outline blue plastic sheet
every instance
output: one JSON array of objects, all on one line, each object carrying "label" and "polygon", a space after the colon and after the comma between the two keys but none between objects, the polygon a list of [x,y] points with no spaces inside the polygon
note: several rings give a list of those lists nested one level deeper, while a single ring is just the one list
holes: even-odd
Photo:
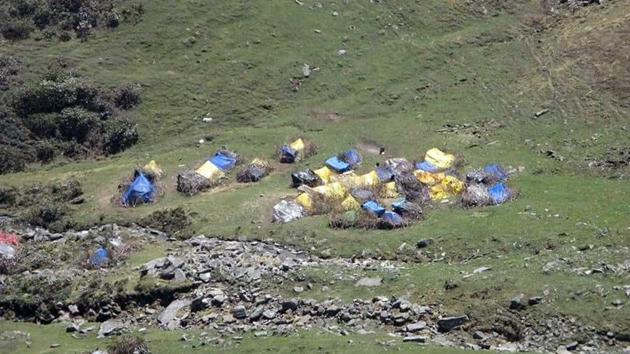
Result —
[{"label": "blue plastic sheet", "polygon": [[90,264],[94,267],[100,267],[107,263],[109,260],[109,252],[105,249],[101,247],[102,248],[98,248],[90,258]]},{"label": "blue plastic sheet", "polygon": [[286,163],[291,163],[295,162],[296,159],[298,154],[298,151],[294,149],[287,145],[284,145],[281,149],[281,162]]},{"label": "blue plastic sheet", "polygon": [[376,167],[376,172],[381,182],[388,182],[393,180],[394,179],[394,175],[392,171],[389,168],[385,167]]},{"label": "blue plastic sheet", "polygon": [[123,205],[132,205],[140,203],[148,203],[153,202],[155,194],[155,188],[152,182],[147,179],[141,172],[135,179],[128,189],[123,195],[122,199]]},{"label": "blue plastic sheet", "polygon": [[332,169],[338,173],[342,173],[347,172],[351,170],[351,165],[335,156],[332,157],[325,161],[325,163],[328,167]]},{"label": "blue plastic sheet", "polygon": [[382,214],[381,219],[393,226],[396,227],[403,225],[403,219],[398,213],[391,211],[386,211]]},{"label": "blue plastic sheet", "polygon": [[489,193],[492,204],[501,204],[509,200],[512,196],[512,191],[503,183],[498,183],[488,189],[488,193]]},{"label": "blue plastic sheet", "polygon": [[416,164],[416,169],[421,170],[427,172],[434,173],[439,171],[439,168],[436,166],[426,161],[421,162]]},{"label": "blue plastic sheet", "polygon": [[400,214],[404,214],[406,207],[407,202],[406,199],[402,198],[397,200],[392,203],[392,208],[395,212]]},{"label": "blue plastic sheet", "polygon": [[218,168],[224,172],[227,172],[231,170],[235,167],[237,162],[237,158],[230,154],[220,151],[219,151],[209,160]]},{"label": "blue plastic sheet", "polygon": [[362,157],[359,152],[355,149],[350,149],[343,154],[342,159],[344,161],[347,163],[352,167],[359,165],[362,161]]},{"label": "blue plastic sheet", "polygon": [[505,181],[508,179],[508,175],[505,171],[500,165],[496,164],[488,164],[484,169],[485,173],[494,177],[498,180],[501,181]]},{"label": "blue plastic sheet", "polygon": [[383,206],[374,201],[366,201],[362,206],[363,209],[377,216],[380,216],[384,214],[386,210]]}]

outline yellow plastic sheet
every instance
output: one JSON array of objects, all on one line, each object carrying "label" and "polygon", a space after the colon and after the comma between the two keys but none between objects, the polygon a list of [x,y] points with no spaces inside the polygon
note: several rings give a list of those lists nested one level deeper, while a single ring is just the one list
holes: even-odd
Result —
[{"label": "yellow plastic sheet", "polygon": [[264,168],[270,167],[268,162],[258,158],[254,158],[256,159],[252,160],[251,165],[258,166]]},{"label": "yellow plastic sheet", "polygon": [[316,175],[318,175],[324,184],[330,183],[333,176],[337,175],[337,173],[330,169],[326,166],[325,166],[321,168],[313,171]]},{"label": "yellow plastic sheet", "polygon": [[341,174],[332,175],[330,179],[330,183],[338,182],[339,183],[347,189],[351,189],[355,188],[358,181],[359,176],[357,176],[353,171]]},{"label": "yellow plastic sheet", "polygon": [[393,181],[384,184],[382,189],[381,190],[380,189],[381,197],[386,198],[395,198],[399,196],[399,193],[397,189],[396,185],[397,184]]},{"label": "yellow plastic sheet", "polygon": [[209,161],[206,161],[201,167],[196,170],[197,173],[202,176],[212,181],[215,181],[225,176],[225,173]]},{"label": "yellow plastic sheet", "polygon": [[357,210],[361,208],[361,206],[355,198],[349,195],[341,204],[341,207],[343,211]]},{"label": "yellow plastic sheet", "polygon": [[143,167],[143,169],[150,172],[158,178],[160,178],[164,175],[164,171],[158,165],[155,160],[151,160],[150,162]]},{"label": "yellow plastic sheet", "polygon": [[421,170],[415,170],[414,174],[418,180],[422,183],[426,185],[431,186],[435,185],[439,183],[445,178],[445,174],[443,173],[434,173],[428,172]]},{"label": "yellow plastic sheet", "polygon": [[311,197],[308,193],[301,193],[296,199],[295,201],[299,204],[308,212],[312,212],[313,208],[313,201]]},{"label": "yellow plastic sheet", "polygon": [[366,174],[359,176],[358,181],[358,185],[357,187],[365,188],[374,187],[380,184],[380,180],[376,171],[372,171]]},{"label": "yellow plastic sheet", "polygon": [[461,181],[455,177],[451,176],[446,176],[440,183],[430,188],[431,199],[435,200],[439,200],[449,198],[461,194],[465,188],[465,184]]},{"label": "yellow plastic sheet", "polygon": [[347,191],[345,187],[341,183],[337,182],[334,182],[329,184],[313,188],[314,191],[322,195],[326,200],[331,201],[341,201],[346,197]]},{"label": "yellow plastic sheet", "polygon": [[454,164],[455,160],[455,156],[451,154],[448,154],[436,148],[432,148],[426,152],[425,161],[429,162],[440,169],[446,169],[451,168]]},{"label": "yellow plastic sheet", "polygon": [[299,152],[301,152],[305,149],[305,145],[304,141],[300,138],[289,144],[289,147]]}]

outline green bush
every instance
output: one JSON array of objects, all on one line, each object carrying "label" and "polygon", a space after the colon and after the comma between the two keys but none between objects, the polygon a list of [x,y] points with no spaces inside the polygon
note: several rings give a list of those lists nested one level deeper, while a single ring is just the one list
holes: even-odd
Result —
[{"label": "green bush", "polygon": [[138,222],[143,226],[153,228],[169,234],[180,239],[186,239],[192,237],[192,232],[191,228],[192,222],[191,218],[188,212],[179,206],[178,208],[155,211],[151,214]]},{"label": "green bush", "polygon": [[113,96],[113,100],[116,106],[122,109],[128,110],[134,107],[140,103],[141,99],[139,86],[135,85],[125,85],[115,90]]},{"label": "green bush", "polygon": [[[41,31],[46,31],[50,37],[51,33],[60,32],[59,39],[66,40],[70,31],[75,32],[78,38],[85,40],[93,28],[104,26],[111,28],[118,27],[121,21],[130,19],[136,21],[142,15],[143,7],[131,1],[122,2],[114,0],[5,0],[0,3],[0,32],[6,39],[15,40],[25,39],[36,28]],[[123,6],[119,9],[113,5]]]},{"label": "green bush", "polygon": [[1,25],[0,32],[5,39],[14,41],[21,40],[29,38],[31,33],[33,30],[33,26],[27,22],[18,18],[17,20],[10,20]]},{"label": "green bush", "polygon": [[117,340],[108,347],[107,352],[110,354],[151,354],[147,344],[143,338],[136,336],[124,336]]},{"label": "green bush", "polygon": [[[28,85],[12,95],[8,94],[3,97],[13,96],[10,107],[4,107],[0,100],[0,118],[4,122],[0,127],[0,149],[3,153],[0,157],[0,174],[24,170],[28,163],[39,161],[45,163],[52,161],[57,155],[72,159],[83,158],[88,156],[116,154],[137,143],[139,137],[135,124],[120,116],[120,109],[129,109],[141,102],[139,88],[133,85],[127,85],[109,94],[100,90],[90,82],[69,70],[62,60],[52,65],[39,83]],[[11,58],[0,56],[0,73],[13,74],[16,70],[17,62]],[[0,80],[0,88],[9,80]]]},{"label": "green bush", "polygon": [[109,121],[107,127],[105,134],[104,149],[107,154],[116,154],[136,144],[139,138],[139,135],[134,124],[126,120],[118,119]]}]

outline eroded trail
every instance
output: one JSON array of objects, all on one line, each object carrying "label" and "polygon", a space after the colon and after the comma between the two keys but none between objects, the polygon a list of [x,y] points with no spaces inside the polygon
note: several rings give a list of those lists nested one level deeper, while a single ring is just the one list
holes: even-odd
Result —
[{"label": "eroded trail", "polygon": [[[133,226],[107,225],[83,231],[56,234],[3,219],[3,223],[21,236],[21,244],[10,275],[2,275],[2,318],[42,322],[64,321],[75,335],[88,335],[91,329],[81,324],[87,321],[101,322],[98,336],[109,336],[148,327],[156,327],[164,330],[189,329],[212,331],[213,335],[197,338],[202,343],[220,343],[222,339],[252,333],[256,336],[286,335],[301,330],[320,330],[340,335],[373,333],[384,330],[396,340],[478,349],[555,351],[559,346],[572,348],[576,337],[583,338],[579,348],[584,352],[600,352],[615,340],[573,320],[558,317],[541,319],[518,311],[519,307],[499,308],[491,318],[479,318],[461,313],[450,313],[441,303],[418,303],[384,282],[382,276],[364,277],[365,273],[397,275],[415,264],[395,261],[371,259],[321,258],[300,250],[269,241],[229,241],[200,235],[185,241],[175,240],[160,232]],[[355,294],[363,295],[350,300],[328,294],[336,283],[350,285]],[[108,260],[99,267],[94,266],[94,255],[90,251],[101,247],[108,251]],[[317,273],[326,281],[314,285],[307,280]],[[377,289],[382,296],[368,296],[369,290]],[[47,284],[45,290],[35,284]]]}]

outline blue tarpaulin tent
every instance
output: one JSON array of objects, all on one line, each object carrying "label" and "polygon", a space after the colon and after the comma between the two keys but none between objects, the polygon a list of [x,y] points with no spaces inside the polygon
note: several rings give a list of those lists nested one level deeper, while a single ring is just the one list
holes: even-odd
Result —
[{"label": "blue tarpaulin tent", "polygon": [[486,166],[485,165],[484,171],[485,173],[494,177],[500,181],[505,181],[508,179],[508,175],[505,171],[500,165],[496,164],[490,164]]},{"label": "blue tarpaulin tent", "polygon": [[359,165],[362,161],[362,157],[359,152],[355,149],[351,149],[347,151],[342,155],[342,160],[349,164],[352,167]]},{"label": "blue tarpaulin tent", "polygon": [[340,159],[336,156],[330,157],[324,164],[338,173],[343,173],[351,170],[351,165]]},{"label": "blue tarpaulin tent", "polygon": [[218,151],[210,160],[215,166],[224,172],[227,172],[233,169],[236,165],[237,161],[237,157],[233,154],[228,153],[223,151]]},{"label": "blue tarpaulin tent", "polygon": [[427,161],[424,161],[416,164],[416,169],[421,170],[427,172],[434,173],[439,171],[439,168],[436,166]]},{"label": "blue tarpaulin tent", "polygon": [[501,204],[509,200],[512,196],[512,191],[503,183],[498,183],[488,189],[488,193],[489,193],[492,204]]},{"label": "blue tarpaulin tent", "polygon": [[362,206],[363,209],[377,216],[380,216],[384,214],[386,210],[383,206],[374,201],[366,201]]},{"label": "blue tarpaulin tent", "polygon": [[394,175],[392,171],[389,168],[380,166],[376,168],[376,172],[381,182],[388,182],[394,179]]},{"label": "blue tarpaulin tent", "polygon": [[286,163],[294,163],[298,155],[298,151],[294,149],[287,145],[284,145],[281,149],[281,162]]},{"label": "blue tarpaulin tent", "polygon": [[107,250],[101,247],[102,248],[99,248],[94,252],[90,258],[90,264],[94,267],[100,267],[107,263],[109,260],[109,254]]},{"label": "blue tarpaulin tent", "polygon": [[403,218],[400,215],[395,212],[391,211],[386,211],[382,214],[381,218],[384,222],[385,221],[394,227],[398,227],[402,225],[404,221],[403,222]]},{"label": "blue tarpaulin tent", "polygon": [[152,182],[148,179],[141,173],[139,173],[127,190],[123,195],[122,200],[123,205],[134,205],[140,203],[148,203],[153,202],[155,194],[155,187]]},{"label": "blue tarpaulin tent", "polygon": [[404,214],[405,209],[406,211],[406,206],[407,202],[406,199],[402,198],[397,200],[392,203],[392,209],[396,212],[400,214]]}]

